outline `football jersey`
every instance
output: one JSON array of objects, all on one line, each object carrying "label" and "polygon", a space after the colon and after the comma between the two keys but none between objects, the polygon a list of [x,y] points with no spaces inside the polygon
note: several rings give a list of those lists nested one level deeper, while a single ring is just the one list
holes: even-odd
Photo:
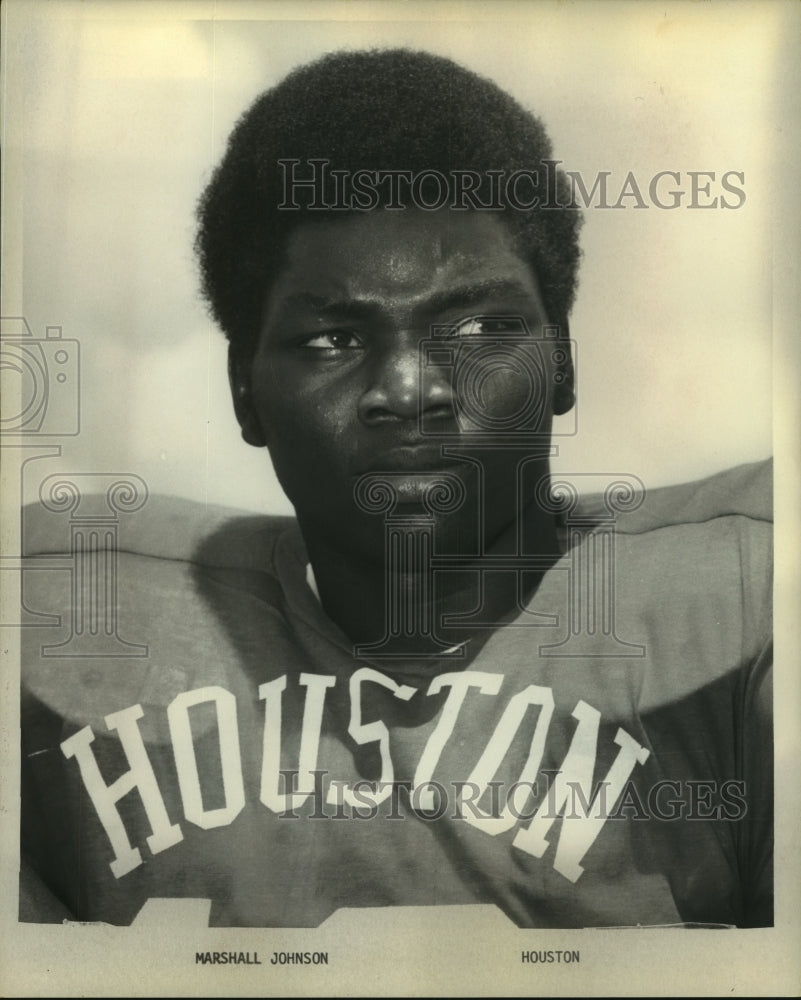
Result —
[{"label": "football jersey", "polygon": [[[603,528],[600,499],[583,500],[560,559],[546,572],[532,598],[490,636],[426,660],[393,660],[361,654],[325,613],[313,589],[302,536],[290,520],[218,512],[184,501],[151,500],[110,545],[96,539],[89,558],[39,511],[26,511],[23,601],[34,619],[23,631],[21,844],[25,862],[21,920],[80,919],[129,925],[150,898],[210,899],[212,926],[317,926],[341,907],[493,903],[518,926],[562,928],[696,923],[743,926],[772,924],[771,533],[770,465],[757,463],[692,484],[651,491],[640,509],[617,517],[612,533]],[[76,595],[113,586],[114,620],[76,619]]]}]

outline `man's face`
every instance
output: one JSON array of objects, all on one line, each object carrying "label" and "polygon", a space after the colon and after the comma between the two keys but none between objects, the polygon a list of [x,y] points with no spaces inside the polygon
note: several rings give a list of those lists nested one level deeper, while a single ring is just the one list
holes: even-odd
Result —
[{"label": "man's face", "polygon": [[[246,439],[255,444],[267,444],[279,479],[306,532],[319,531],[356,545],[364,537],[365,515],[354,501],[354,485],[365,473],[388,472],[402,504],[418,502],[424,485],[437,470],[456,474],[474,494],[479,482],[475,462],[442,454],[442,444],[457,445],[466,436],[492,447],[494,429],[511,425],[520,417],[548,443],[554,368],[541,338],[546,316],[536,278],[514,248],[511,234],[498,218],[486,213],[403,211],[380,211],[301,224],[289,238],[285,264],[265,302],[260,339],[250,370],[240,370],[237,409]],[[506,527],[519,501],[506,467],[521,455],[486,447],[479,453],[484,472],[483,517],[490,535]],[[432,362],[421,365],[421,343],[444,325],[443,353],[432,352]],[[476,360],[466,384],[456,379],[455,356]],[[497,317],[522,317],[532,334],[526,341],[521,324],[498,322]],[[487,349],[485,335],[495,334],[499,346]],[[455,521],[469,517],[467,502]],[[537,365],[542,378],[531,377]]]}]

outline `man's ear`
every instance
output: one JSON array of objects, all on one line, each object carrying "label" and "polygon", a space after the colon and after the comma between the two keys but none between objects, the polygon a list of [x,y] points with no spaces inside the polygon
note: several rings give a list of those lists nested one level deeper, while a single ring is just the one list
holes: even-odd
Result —
[{"label": "man's ear", "polygon": [[235,413],[241,428],[242,437],[247,443],[256,447],[266,447],[266,440],[254,406],[252,394],[252,355],[244,353],[229,344],[228,359],[228,374]]},{"label": "man's ear", "polygon": [[554,374],[553,409],[554,415],[560,416],[570,411],[575,403],[575,395],[574,372],[571,343],[567,321],[560,324],[559,340],[554,345],[555,365]]}]

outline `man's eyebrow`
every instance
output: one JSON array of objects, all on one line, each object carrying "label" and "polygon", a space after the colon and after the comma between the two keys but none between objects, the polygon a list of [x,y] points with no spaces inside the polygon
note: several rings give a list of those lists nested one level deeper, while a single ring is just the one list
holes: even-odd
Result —
[{"label": "man's eyebrow", "polygon": [[[455,309],[469,308],[487,299],[531,297],[531,291],[521,282],[505,278],[497,278],[478,281],[437,292],[415,304],[414,311],[437,313]],[[335,299],[312,292],[302,291],[287,296],[282,303],[283,308],[309,307],[321,313],[370,317],[382,308],[380,303],[369,300],[355,299]]]},{"label": "man's eyebrow", "polygon": [[435,293],[421,304],[419,308],[437,312],[444,312],[451,309],[468,308],[490,299],[532,297],[531,290],[519,281],[503,278],[498,278],[479,281]]},{"label": "man's eyebrow", "polygon": [[368,300],[348,299],[334,299],[311,292],[298,292],[287,296],[281,303],[282,309],[297,307],[308,307],[316,312],[330,314],[341,314],[371,316],[380,308],[377,303]]}]

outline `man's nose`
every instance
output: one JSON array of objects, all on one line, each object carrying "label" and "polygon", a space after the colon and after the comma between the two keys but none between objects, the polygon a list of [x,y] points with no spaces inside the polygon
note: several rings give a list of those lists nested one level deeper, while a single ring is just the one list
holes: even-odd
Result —
[{"label": "man's nose", "polygon": [[424,412],[430,420],[440,414],[444,419],[453,415],[450,375],[441,367],[422,364],[420,339],[416,337],[399,337],[395,342],[378,352],[370,369],[370,381],[359,401],[359,416],[366,425],[395,420],[414,420]]}]

